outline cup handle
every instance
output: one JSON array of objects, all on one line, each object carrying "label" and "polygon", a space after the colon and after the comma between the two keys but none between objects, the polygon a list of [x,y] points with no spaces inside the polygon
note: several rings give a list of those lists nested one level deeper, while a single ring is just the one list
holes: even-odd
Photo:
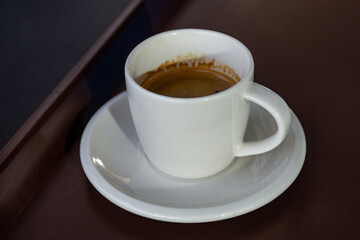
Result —
[{"label": "cup handle", "polygon": [[244,95],[244,98],[249,101],[253,102],[259,105],[268,111],[274,118],[277,124],[278,128],[277,132],[273,135],[267,138],[260,140],[247,142],[243,142],[239,147],[235,155],[238,157],[242,157],[246,156],[259,154],[270,151],[279,145],[283,141],[287,134],[291,121],[291,117],[290,110],[286,103],[279,95],[267,88],[261,85],[256,83],[252,83],[246,91]]}]

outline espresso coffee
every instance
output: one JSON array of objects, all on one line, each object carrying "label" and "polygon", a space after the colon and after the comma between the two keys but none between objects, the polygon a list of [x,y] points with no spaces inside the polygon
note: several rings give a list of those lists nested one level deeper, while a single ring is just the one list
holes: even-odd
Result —
[{"label": "espresso coffee", "polygon": [[[136,81],[141,84],[141,86],[150,91],[159,94],[172,97],[187,98],[199,97],[211,95],[225,90],[236,84],[240,79],[235,80],[231,77],[213,67],[214,61],[207,63],[203,62],[193,64],[188,64],[188,62],[178,62],[161,66],[157,69],[146,73],[137,78]],[[226,70],[230,69],[228,66]]]}]

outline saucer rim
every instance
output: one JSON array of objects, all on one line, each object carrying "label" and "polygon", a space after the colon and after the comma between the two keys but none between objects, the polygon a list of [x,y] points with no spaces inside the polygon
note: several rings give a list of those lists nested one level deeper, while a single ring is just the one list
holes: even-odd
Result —
[{"label": "saucer rim", "polygon": [[292,110],[291,112],[292,120],[290,127],[294,130],[295,140],[294,151],[291,160],[284,171],[271,183],[259,191],[246,198],[247,205],[240,199],[226,203],[208,207],[186,208],[164,206],[140,200],[129,195],[117,189],[103,177],[92,162],[89,145],[92,131],[98,118],[105,110],[116,102],[124,100],[127,96],[127,92],[123,91],[111,99],[98,109],[96,113],[91,117],[84,130],[80,143],[80,158],[82,166],[87,177],[96,190],[111,202],[124,209],[135,214],[152,219],[169,222],[186,223],[196,223],[218,221],[242,215],[255,210],[263,206],[272,201],[284,192],[295,180],[299,174],[304,164],[306,152],[306,141],[304,132],[300,122]]}]

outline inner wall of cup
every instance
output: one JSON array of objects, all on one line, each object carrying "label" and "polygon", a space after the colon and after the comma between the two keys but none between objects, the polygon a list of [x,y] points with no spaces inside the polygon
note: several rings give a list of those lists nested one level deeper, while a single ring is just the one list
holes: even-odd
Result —
[{"label": "inner wall of cup", "polygon": [[210,31],[194,30],[178,30],[180,31],[167,32],[156,35],[146,40],[136,47],[130,55],[128,62],[128,69],[131,76],[135,78],[145,73],[156,69],[167,61],[182,59],[189,57],[205,57],[206,62],[209,62],[215,59],[215,65],[226,65],[234,70],[241,79],[243,80],[247,79],[247,76],[252,69],[252,58],[247,48],[235,39],[226,35]]}]

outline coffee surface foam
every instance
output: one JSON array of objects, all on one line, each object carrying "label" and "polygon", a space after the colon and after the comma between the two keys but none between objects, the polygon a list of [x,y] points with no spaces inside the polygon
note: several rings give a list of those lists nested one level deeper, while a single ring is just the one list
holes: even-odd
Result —
[{"label": "coffee surface foam", "polygon": [[[215,59],[207,63],[204,58],[197,58],[184,61],[172,62],[168,61],[160,66],[154,71],[150,71],[142,75],[135,79],[144,88],[155,93],[172,97],[186,98],[208,96],[225,90],[236,84],[240,79],[233,70],[226,66],[214,66]],[[229,72],[232,76],[236,75],[235,78],[229,76]]]}]

